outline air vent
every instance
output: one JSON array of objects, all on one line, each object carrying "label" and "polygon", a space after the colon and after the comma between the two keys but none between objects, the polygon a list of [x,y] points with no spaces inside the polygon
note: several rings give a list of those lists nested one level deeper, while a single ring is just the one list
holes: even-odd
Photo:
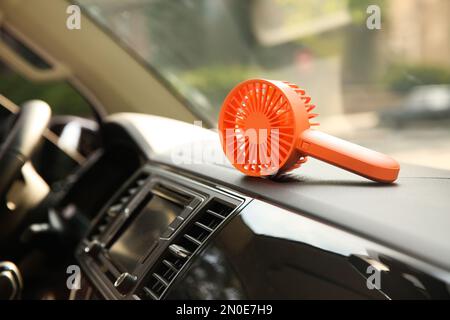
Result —
[{"label": "air vent", "polygon": [[190,257],[197,251],[232,212],[236,206],[217,199],[213,199],[200,211],[178,237],[171,243],[163,254],[161,259],[149,274],[149,278],[140,295],[141,299],[152,299],[159,300],[164,294],[173,280],[186,264]]},{"label": "air vent", "polygon": [[125,189],[115,197],[115,201],[107,208],[90,233],[88,237],[90,241],[94,240],[99,239],[101,235],[105,232],[112,222],[116,217],[122,210],[132,197],[132,196],[136,194],[145,183],[149,177],[149,173],[141,173],[134,179],[133,179]]}]

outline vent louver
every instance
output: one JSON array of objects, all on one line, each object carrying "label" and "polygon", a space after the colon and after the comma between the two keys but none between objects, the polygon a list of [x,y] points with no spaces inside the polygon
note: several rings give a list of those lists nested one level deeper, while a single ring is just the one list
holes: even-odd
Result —
[{"label": "vent louver", "polygon": [[88,237],[90,241],[94,240],[98,240],[100,237],[106,230],[128,202],[140,189],[145,183],[149,177],[149,173],[141,173],[134,179],[130,182],[126,188],[115,197],[115,201],[108,207],[97,222],[94,227],[91,231]]},{"label": "vent louver", "polygon": [[236,206],[217,199],[212,199],[189,223],[175,239],[162,255],[161,259],[149,273],[149,277],[139,296],[143,299],[152,299],[159,300],[164,294],[173,280],[186,264],[189,259],[205,242],[232,212]]}]

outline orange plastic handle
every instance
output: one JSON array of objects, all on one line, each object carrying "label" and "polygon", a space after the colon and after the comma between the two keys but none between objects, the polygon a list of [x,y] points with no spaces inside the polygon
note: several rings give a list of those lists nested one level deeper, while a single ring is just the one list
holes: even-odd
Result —
[{"label": "orange plastic handle", "polygon": [[319,131],[308,129],[301,134],[298,146],[299,151],[303,153],[339,167],[359,175],[375,181],[387,183],[393,182],[397,179],[400,168],[399,164],[393,159],[383,154],[363,147],[340,139]]}]

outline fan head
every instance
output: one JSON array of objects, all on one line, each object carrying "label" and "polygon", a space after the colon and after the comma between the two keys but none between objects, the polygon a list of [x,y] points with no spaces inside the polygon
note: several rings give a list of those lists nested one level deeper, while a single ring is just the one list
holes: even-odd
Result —
[{"label": "fan head", "polygon": [[257,79],[245,81],[236,86],[228,95],[223,103],[219,119],[219,130],[222,146],[227,157],[234,167],[247,175],[254,176],[265,176],[272,175],[298,167],[306,161],[306,155],[300,153],[297,148],[298,138],[303,131],[318,123],[309,122],[316,114],[311,113],[315,106],[310,104],[311,98],[307,96],[304,91],[293,84],[287,82]]}]

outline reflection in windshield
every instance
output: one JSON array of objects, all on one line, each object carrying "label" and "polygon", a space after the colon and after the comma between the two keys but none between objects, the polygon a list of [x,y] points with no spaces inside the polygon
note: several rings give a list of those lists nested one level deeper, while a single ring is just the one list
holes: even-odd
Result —
[{"label": "reflection in windshield", "polygon": [[[450,169],[450,39],[450,2],[446,0],[255,0],[251,1],[233,0],[110,0],[78,0],[92,17],[108,29],[178,91],[208,120],[215,124],[222,101],[227,94],[238,82],[255,77],[290,81],[306,89],[317,105],[323,130],[388,153],[401,160]],[[378,12],[380,25],[374,27]]]}]

